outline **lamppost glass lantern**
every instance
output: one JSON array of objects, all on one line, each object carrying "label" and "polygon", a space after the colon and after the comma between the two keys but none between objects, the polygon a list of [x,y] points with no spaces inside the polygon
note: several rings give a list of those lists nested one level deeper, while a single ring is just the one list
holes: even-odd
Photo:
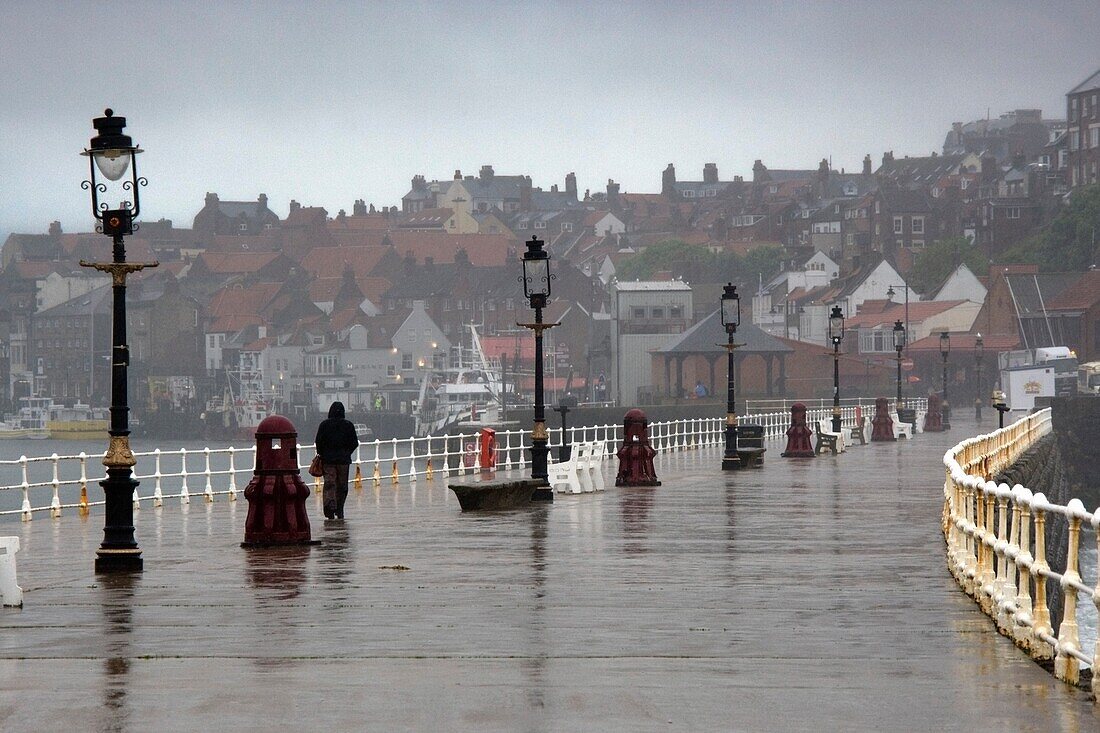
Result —
[{"label": "lamppost glass lantern", "polygon": [[950,351],[950,337],[948,332],[946,331],[940,333],[939,342],[940,354],[946,359]]},{"label": "lamppost glass lantern", "polygon": [[551,293],[551,281],[553,277],[550,272],[550,257],[543,247],[543,241],[533,236],[526,244],[527,249],[522,258],[524,296],[528,299],[531,307],[536,309],[545,307]]},{"label": "lamppost glass lantern", "polygon": [[844,319],[843,314],[839,305],[834,305],[830,314],[828,321],[828,327],[829,337],[834,345],[839,345],[845,334],[844,327]]},{"label": "lamppost glass lantern", "polygon": [[[139,187],[146,185],[146,180],[137,174],[136,156],[143,151],[133,144],[131,137],[124,133],[126,118],[114,116],[113,110],[107,108],[103,117],[93,119],[93,126],[98,133],[91,138],[88,147],[80,154],[89,158],[90,178],[81,185],[91,192],[93,214],[100,223],[101,232],[109,236],[132,234],[132,222],[140,214]],[[103,178],[112,182],[120,180],[130,170],[130,179],[122,183],[122,189],[132,195],[133,201],[123,201],[115,208],[104,202],[99,202],[99,195],[107,193],[107,185],[98,180],[97,169]]]},{"label": "lamppost glass lantern", "polygon": [[892,330],[894,349],[900,353],[905,348],[906,342],[906,333],[905,328],[901,321],[897,320],[894,325]]},{"label": "lamppost glass lantern", "polygon": [[735,333],[740,323],[740,296],[736,291],[736,287],[731,282],[724,286],[721,298],[721,321],[727,333]]},{"label": "lamppost glass lantern", "polygon": [[976,334],[975,349],[975,353],[976,359],[981,359],[984,354],[984,341],[982,336],[980,332]]},{"label": "lamppost glass lantern", "polygon": [[725,448],[722,463],[723,470],[737,470],[741,468],[740,456],[737,452],[737,421],[735,407],[735,392],[734,337],[740,322],[740,298],[735,287],[731,282],[723,287],[721,298],[720,318],[727,335],[727,403],[727,411],[725,437]]}]

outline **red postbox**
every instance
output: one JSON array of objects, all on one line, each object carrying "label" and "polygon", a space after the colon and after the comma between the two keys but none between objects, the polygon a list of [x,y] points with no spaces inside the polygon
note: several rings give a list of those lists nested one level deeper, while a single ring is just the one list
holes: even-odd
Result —
[{"label": "red postbox", "polygon": [[298,464],[297,433],[292,423],[285,417],[273,415],[264,419],[256,429],[256,458],[253,477],[243,493],[249,504],[245,527],[244,547],[311,543],[311,531],[305,504],[311,491],[301,477]]},{"label": "red postbox", "polygon": [[482,472],[490,472],[495,470],[496,462],[495,451],[496,447],[495,430],[487,427],[482,427],[480,434],[480,468]]}]

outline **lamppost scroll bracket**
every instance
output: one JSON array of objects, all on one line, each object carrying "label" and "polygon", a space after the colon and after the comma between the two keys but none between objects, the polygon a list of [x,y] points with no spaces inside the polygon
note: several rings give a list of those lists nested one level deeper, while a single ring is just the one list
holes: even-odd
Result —
[{"label": "lamppost scroll bracket", "polygon": [[137,262],[105,263],[98,263],[85,260],[80,260],[78,264],[82,267],[92,268],[99,271],[111,273],[113,285],[122,286],[126,286],[126,276],[131,273],[140,271],[146,268],[153,268],[159,266],[160,262],[149,262],[141,263]]}]

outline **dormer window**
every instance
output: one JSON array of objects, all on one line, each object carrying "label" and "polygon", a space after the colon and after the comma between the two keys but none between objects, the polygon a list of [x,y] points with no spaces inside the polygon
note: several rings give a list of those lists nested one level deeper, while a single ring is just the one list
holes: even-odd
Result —
[{"label": "dormer window", "polygon": [[560,229],[564,232],[573,232],[573,224],[570,222],[563,222]]},{"label": "dormer window", "polygon": [[243,222],[242,222],[238,225],[238,229],[241,231],[247,231],[248,227],[247,223]]},{"label": "dormer window", "polygon": [[536,220],[534,223],[534,229],[546,229],[546,222],[542,220]]}]

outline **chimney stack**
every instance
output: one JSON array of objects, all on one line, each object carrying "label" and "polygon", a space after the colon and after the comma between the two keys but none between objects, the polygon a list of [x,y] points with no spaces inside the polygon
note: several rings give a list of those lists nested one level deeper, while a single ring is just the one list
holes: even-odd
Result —
[{"label": "chimney stack", "polygon": [[882,165],[884,166],[890,163],[894,163],[894,155],[892,151],[887,151],[883,153],[882,160]]},{"label": "chimney stack", "polygon": [[719,181],[718,169],[715,163],[708,163],[704,165],[703,174],[703,182],[706,184],[717,184]]},{"label": "chimney stack", "polygon": [[492,180],[494,176],[494,171],[492,165],[483,165],[479,172],[479,176],[484,182],[488,182]]},{"label": "chimney stack", "polygon": [[290,212],[293,213],[299,211],[301,207],[300,203],[293,199],[290,201],[289,208]]},{"label": "chimney stack", "polygon": [[662,174],[662,194],[666,196],[673,196],[675,192],[676,175],[674,165],[670,162]]},{"label": "chimney stack", "polygon": [[565,188],[566,194],[570,196],[572,200],[576,200],[578,190],[576,176],[574,172],[571,172],[565,176]]},{"label": "chimney stack", "polygon": [[48,231],[49,236],[54,237],[60,236],[62,233],[62,229],[61,225],[59,221],[54,221],[50,223]]},{"label": "chimney stack", "polygon": [[870,176],[872,173],[872,165],[871,156],[867,153],[863,159],[862,176]]},{"label": "chimney stack", "polygon": [[360,199],[354,202],[353,209],[353,216],[362,216],[367,215],[367,208],[364,200]]},{"label": "chimney stack", "polygon": [[454,173],[453,179],[456,180],[462,180],[463,177],[460,169],[456,169]]},{"label": "chimney stack", "polygon": [[612,211],[618,211],[620,207],[619,197],[620,185],[611,179],[609,179],[607,184],[606,193],[609,206]]},{"label": "chimney stack", "polygon": [[[532,203],[532,180],[530,176],[522,176],[520,179],[519,191],[520,199],[520,211],[529,211],[533,208]],[[490,179],[492,174],[490,169]]]},{"label": "chimney stack", "polygon": [[754,161],[753,172],[753,182],[758,183],[763,181],[767,170],[765,166],[760,159]]}]

